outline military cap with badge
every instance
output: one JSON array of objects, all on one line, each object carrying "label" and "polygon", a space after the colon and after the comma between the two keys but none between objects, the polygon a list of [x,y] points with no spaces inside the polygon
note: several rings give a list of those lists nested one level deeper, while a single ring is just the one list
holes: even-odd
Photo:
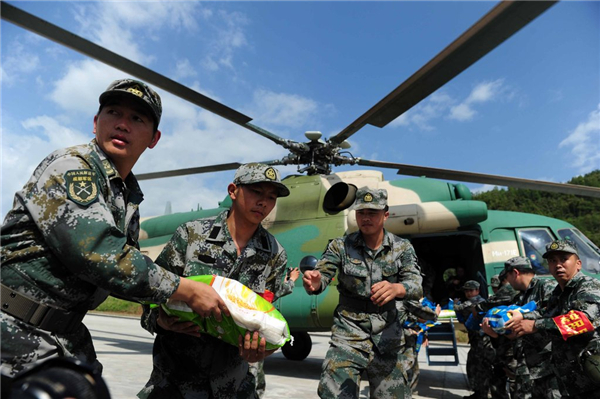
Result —
[{"label": "military cap with badge", "polygon": [[354,210],[369,209],[382,210],[387,207],[387,190],[383,189],[374,189],[364,186],[366,187],[359,188],[356,193],[356,198],[353,207]]},{"label": "military cap with badge", "polygon": [[289,189],[281,181],[279,171],[271,166],[259,163],[250,163],[243,165],[238,168],[234,177],[233,184],[238,185],[247,185],[266,182],[267,183],[271,183],[276,186],[278,193],[278,197],[287,197],[290,193]]},{"label": "military cap with badge", "polygon": [[120,79],[112,82],[100,96],[99,99],[101,106],[105,104],[108,100],[116,96],[124,96],[128,98],[132,98],[149,111],[150,115],[154,118],[156,128],[158,127],[162,114],[162,105],[160,96],[152,89],[144,83],[140,81],[132,79]]},{"label": "military cap with badge", "polygon": [[571,253],[579,256],[576,245],[573,241],[569,240],[556,240],[546,245],[546,251],[543,255],[543,258],[547,258],[550,253],[557,252],[562,252]]}]

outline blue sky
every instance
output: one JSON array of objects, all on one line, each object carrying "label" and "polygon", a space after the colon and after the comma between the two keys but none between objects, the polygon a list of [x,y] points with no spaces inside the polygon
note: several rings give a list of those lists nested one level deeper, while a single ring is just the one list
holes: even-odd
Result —
[{"label": "blue sky", "polygon": [[[337,134],[435,56],[497,3],[493,2],[251,2],[60,2],[8,1],[14,5],[178,81],[253,118],[252,123],[285,138],[302,141],[306,130],[320,130],[326,138]],[[352,155],[368,159],[560,182],[600,168],[600,3],[563,1],[557,4],[474,65],[383,129],[367,126],[350,138]],[[3,217],[11,206],[14,192],[22,187],[37,164],[52,150],[92,140],[92,121],[98,105],[98,96],[111,81],[127,75],[1,20],[2,189],[1,212]],[[156,148],[145,153],[133,170],[138,173],[233,162],[248,162],[281,158],[287,152],[266,139],[158,89],[163,99],[162,137]],[[142,216],[163,214],[167,200],[175,211],[214,207],[223,198],[234,171],[140,182],[147,197],[141,208]],[[385,179],[401,179],[394,170],[384,170]],[[283,175],[296,172],[294,167],[283,167]],[[468,185],[473,190],[489,189],[481,185]],[[360,168],[342,166],[334,171]]]}]

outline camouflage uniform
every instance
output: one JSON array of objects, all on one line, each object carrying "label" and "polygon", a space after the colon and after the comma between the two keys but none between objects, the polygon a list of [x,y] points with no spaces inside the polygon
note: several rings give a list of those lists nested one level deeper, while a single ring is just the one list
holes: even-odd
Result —
[{"label": "camouflage uniform", "polygon": [[404,324],[404,332],[407,350],[406,355],[408,363],[412,365],[407,372],[409,385],[412,393],[416,392],[418,384],[419,374],[418,353],[417,346],[419,334],[424,334],[421,329],[417,324],[421,322],[421,320],[436,321],[437,317],[435,310],[423,305],[419,301],[409,300],[398,301],[399,308],[406,313],[406,320]]},{"label": "camouflage uniform", "polygon": [[[516,378],[516,383],[518,395],[517,398],[527,399],[541,395],[546,395],[540,391],[545,391],[547,386],[554,386],[556,395],[556,385],[551,382],[553,375],[549,365],[551,350],[550,340],[539,333],[521,336],[514,343],[514,355],[517,361]],[[515,305],[522,306],[532,301],[536,302],[537,310],[531,313],[525,314],[523,318],[530,319],[536,317],[546,306],[552,292],[556,286],[556,282],[551,280],[538,278],[534,276],[526,290],[517,298]]]},{"label": "camouflage uniform", "polygon": [[[366,371],[372,398],[411,398],[407,374],[412,365],[406,355],[407,349],[403,332],[404,317],[396,307],[397,299],[377,309],[370,299],[372,285],[381,281],[388,281],[392,283],[402,283],[406,291],[405,299],[419,300],[422,295],[422,281],[415,251],[410,242],[383,230],[384,235],[382,245],[376,250],[370,249],[366,244],[360,231],[331,241],[316,268],[321,274],[321,288],[312,294],[320,294],[338,273],[337,287],[340,297],[340,303],[334,311],[331,342],[323,366],[318,392],[321,398],[358,398],[361,372]],[[373,204],[386,202],[388,194],[381,190],[372,190],[364,188],[357,191],[356,210],[363,200]]]},{"label": "camouflage uniform", "polygon": [[[594,278],[586,276],[579,271],[566,285],[564,291],[558,286],[554,289],[543,317],[535,321],[535,325],[539,332],[551,337],[552,343],[552,351],[551,355],[554,372],[559,378],[560,389],[563,396],[590,398],[595,396],[600,386],[589,379],[582,371],[579,357],[586,348],[596,353],[600,353],[600,333],[598,329],[600,325],[600,282]],[[569,312],[571,310],[578,310],[584,312],[596,330],[586,333],[571,337],[565,341],[560,334],[557,327],[552,318]]]},{"label": "camouflage uniform", "polygon": [[[471,325],[468,321],[470,317],[476,309],[477,305],[486,300],[479,295],[477,295],[467,300],[454,304],[454,309],[459,321],[463,322],[467,328],[470,349],[467,356],[467,374],[470,386],[474,393],[473,397],[483,398],[487,398],[490,387],[490,380],[492,373],[492,365],[495,355],[495,351],[492,345],[490,337],[482,333],[479,327],[480,321],[477,316]],[[472,280],[465,283],[462,289],[479,289],[479,283]]]},{"label": "camouflage uniform", "polygon": [[[514,375],[516,367],[513,350],[513,342],[503,335],[500,335],[496,338],[491,338],[491,342],[495,350],[495,356],[492,373],[490,380],[490,390],[492,398],[508,398],[509,394],[506,389],[507,381],[512,385],[511,393],[515,391],[514,381],[511,382],[507,374]],[[495,307],[512,305],[520,293],[507,283],[500,286],[497,292],[486,300],[477,305],[478,312],[486,312]],[[500,281],[498,277],[498,285]]]},{"label": "camouflage uniform", "polygon": [[[143,327],[152,333],[157,333],[153,349],[153,359],[154,365],[151,376],[145,387],[138,394],[139,398],[232,397],[244,398],[255,397],[255,378],[249,371],[248,363],[239,356],[238,348],[209,335],[204,335],[200,338],[163,330],[157,324],[158,310],[145,307],[142,322]],[[195,220],[184,224],[178,228],[157,259],[157,263],[181,276],[205,275],[213,274],[235,279],[259,294],[263,294],[267,290],[274,292],[280,291],[287,262],[286,252],[276,239],[260,225],[239,257],[226,222],[228,211],[224,211],[215,217]]]},{"label": "camouflage uniform", "polygon": [[[115,167],[93,140],[90,144],[77,146],[57,151],[42,161],[25,187],[16,193],[14,207],[7,215],[2,228],[1,270],[2,284],[32,298],[38,302],[81,314],[97,307],[111,292],[132,299],[162,302],[172,295],[179,283],[179,277],[155,265],[138,251],[139,214],[138,207],[143,198],[135,177],[131,173],[124,181],[118,174]],[[2,311],[2,373],[11,375],[47,357],[59,355],[80,357],[88,363],[94,363],[96,356],[89,333],[83,323],[66,333],[56,334],[36,328]],[[87,179],[85,188],[94,196],[72,198],[68,191],[78,189],[72,179],[82,176]]]},{"label": "camouflage uniform", "polygon": [[[249,363],[250,372],[254,375],[256,382],[256,392],[258,397],[262,398],[265,392],[266,388],[266,380],[264,370],[264,360],[261,361]],[[279,290],[275,293],[274,297],[273,302],[284,296],[291,294],[295,285],[295,281],[290,279],[284,281]]]},{"label": "camouflage uniform", "polygon": [[[581,354],[587,350],[593,353],[600,353],[600,281],[585,275],[579,271],[568,281],[563,290],[558,284],[550,296],[543,317],[536,319],[535,326],[539,333],[550,338],[552,343],[551,361],[554,373],[557,377],[562,396],[581,398],[590,398],[598,396],[599,383],[595,382],[584,373],[580,361]],[[583,312],[592,325],[593,330],[568,337],[564,339],[553,318],[567,313],[572,310]],[[547,245],[544,258],[551,252],[568,252],[577,254],[574,244],[568,241],[559,240]]]}]

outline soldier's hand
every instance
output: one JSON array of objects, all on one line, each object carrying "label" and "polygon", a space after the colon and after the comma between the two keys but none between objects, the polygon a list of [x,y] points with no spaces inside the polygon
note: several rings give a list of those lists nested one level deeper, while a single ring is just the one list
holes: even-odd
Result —
[{"label": "soldier's hand", "polygon": [[396,298],[403,298],[406,293],[404,286],[400,283],[391,283],[388,281],[380,281],[380,282],[373,284],[371,288],[371,301],[378,306],[382,306]]},{"label": "soldier's hand", "polygon": [[513,329],[513,328],[516,324],[520,323],[520,321],[524,319],[522,313],[517,310],[511,310],[513,311],[508,311],[508,312],[510,319],[509,321],[505,323],[505,328],[509,329]]},{"label": "soldier's hand", "polygon": [[256,362],[262,360],[276,351],[276,349],[270,350],[266,350],[266,341],[264,337],[260,337],[258,332],[248,332],[242,337],[240,334],[238,341],[239,355],[245,360],[250,363]]},{"label": "soldier's hand", "polygon": [[300,272],[298,268],[297,267],[292,269],[291,270],[290,275],[290,279],[295,282],[298,278],[300,276]]},{"label": "soldier's hand", "polygon": [[230,314],[225,303],[216,291],[209,285],[181,277],[179,287],[172,296],[173,299],[184,301],[195,313],[203,317],[214,316],[215,319],[220,322],[223,314],[229,316]]},{"label": "soldier's hand", "polygon": [[306,291],[310,293],[317,291],[321,286],[321,273],[316,270],[307,270],[303,276],[303,285]]},{"label": "soldier's hand", "polygon": [[162,307],[159,307],[159,315],[157,321],[157,323],[162,329],[175,332],[182,333],[190,335],[197,337],[201,336],[198,326],[194,323],[190,321],[179,321],[179,318],[176,316],[170,316],[166,314]]},{"label": "soldier's hand", "polygon": [[494,338],[496,338],[500,335],[499,334],[495,332],[492,328],[489,323],[489,319],[488,318],[484,318],[482,324],[481,322],[481,327],[484,332],[488,335]]},{"label": "soldier's hand", "polygon": [[522,319],[512,327],[511,328],[516,336],[519,337],[524,335],[533,333],[537,331],[537,329],[535,326],[535,320],[528,320]]}]

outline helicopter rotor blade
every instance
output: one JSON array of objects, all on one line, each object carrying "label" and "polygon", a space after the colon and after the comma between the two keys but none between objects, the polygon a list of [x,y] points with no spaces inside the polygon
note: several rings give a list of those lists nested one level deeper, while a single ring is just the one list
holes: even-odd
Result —
[{"label": "helicopter rotor blade", "polygon": [[502,43],[519,30],[556,3],[558,1],[501,1],[500,3],[430,61],[365,113],[336,135],[329,139],[332,143],[340,144],[367,124],[382,128],[441,87]]},{"label": "helicopter rotor blade", "polygon": [[[137,181],[180,176],[213,172],[232,170],[236,169],[243,165],[243,163],[233,162],[231,163],[219,164],[207,166],[199,167],[187,168],[165,171],[136,174]],[[260,162],[261,163],[269,165],[279,165],[282,163],[278,160],[273,160]]]},{"label": "helicopter rotor blade", "polygon": [[364,166],[380,167],[394,169],[398,169],[397,174],[413,176],[423,176],[445,180],[450,180],[494,185],[551,192],[556,193],[577,195],[596,198],[600,198],[600,188],[594,187],[562,183],[558,183],[503,176],[477,173],[420,166],[396,163],[359,159],[357,163]]},{"label": "helicopter rotor blade", "polygon": [[233,109],[156,72],[132,61],[77,35],[2,1],[1,18],[14,24],[101,62],[138,78],[152,85],[160,88],[174,95],[220,116],[287,148],[295,144],[263,129],[249,123],[251,118]]}]

